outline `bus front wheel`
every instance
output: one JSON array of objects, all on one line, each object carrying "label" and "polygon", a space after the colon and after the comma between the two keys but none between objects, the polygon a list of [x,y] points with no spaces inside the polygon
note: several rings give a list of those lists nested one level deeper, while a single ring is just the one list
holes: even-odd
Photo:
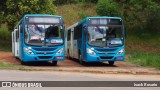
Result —
[{"label": "bus front wheel", "polygon": [[21,60],[20,63],[21,61],[21,65],[25,65],[27,63]]},{"label": "bus front wheel", "polygon": [[114,61],[108,61],[109,65],[112,66],[114,65]]},{"label": "bus front wheel", "polygon": [[57,65],[57,61],[52,61],[52,65],[55,66]]}]

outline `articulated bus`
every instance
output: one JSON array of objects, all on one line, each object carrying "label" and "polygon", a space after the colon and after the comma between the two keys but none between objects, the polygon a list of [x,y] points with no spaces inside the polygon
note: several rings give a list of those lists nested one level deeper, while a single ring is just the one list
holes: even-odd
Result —
[{"label": "articulated bus", "polygon": [[37,61],[48,61],[52,62],[53,65],[56,65],[58,60],[63,61],[65,58],[65,54],[64,50],[65,46],[65,38],[64,40],[65,29],[63,20],[61,16],[54,15],[40,14],[26,14],[28,15],[24,15],[24,16],[17,24],[12,32],[12,52],[15,57],[20,59],[22,64],[26,63],[24,62]]},{"label": "articulated bus", "polygon": [[84,64],[84,62],[101,62],[108,61],[109,65],[113,65],[115,61],[124,61],[125,51],[125,31],[123,23],[121,18],[119,17],[113,17],[101,16],[97,16],[95,17],[88,17],[81,21],[77,23],[76,23],[68,28],[67,29],[67,36],[66,34],[67,40],[66,46],[67,45],[66,51],[68,56],[66,57],[79,59],[80,64]]}]

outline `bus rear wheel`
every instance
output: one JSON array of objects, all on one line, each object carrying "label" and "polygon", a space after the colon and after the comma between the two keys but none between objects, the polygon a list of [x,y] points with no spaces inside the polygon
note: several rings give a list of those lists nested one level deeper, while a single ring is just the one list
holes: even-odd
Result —
[{"label": "bus rear wheel", "polygon": [[114,65],[114,61],[108,61],[109,65],[112,66]]},{"label": "bus rear wheel", "polygon": [[57,65],[57,61],[52,61],[52,65],[55,66]]},{"label": "bus rear wheel", "polygon": [[68,54],[67,58],[70,59],[72,59],[70,55],[69,48],[68,50]]},{"label": "bus rear wheel", "polygon": [[81,53],[79,51],[79,56],[78,60],[79,58],[79,62],[81,65],[85,65],[85,63],[82,59]]}]

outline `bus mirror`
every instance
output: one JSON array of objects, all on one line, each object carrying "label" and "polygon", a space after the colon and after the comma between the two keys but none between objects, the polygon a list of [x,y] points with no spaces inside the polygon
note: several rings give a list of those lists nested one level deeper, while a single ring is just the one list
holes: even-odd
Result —
[{"label": "bus mirror", "polygon": [[19,29],[14,29],[14,31],[17,31]]}]

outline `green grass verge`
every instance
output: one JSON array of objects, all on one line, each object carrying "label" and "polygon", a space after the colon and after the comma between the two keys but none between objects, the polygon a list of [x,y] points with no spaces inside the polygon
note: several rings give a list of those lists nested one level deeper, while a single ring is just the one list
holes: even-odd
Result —
[{"label": "green grass verge", "polygon": [[158,69],[160,69],[160,53],[153,53],[147,52],[137,51],[133,53],[126,58],[126,60],[133,63],[138,65],[150,67],[154,67]]},{"label": "green grass verge", "polygon": [[160,50],[160,39],[159,35],[160,33],[153,33],[147,32],[143,30],[140,31],[136,30],[134,31],[128,31],[127,36],[128,36],[126,42],[126,51],[128,55],[128,57],[126,57],[126,60],[129,62],[139,65],[147,67],[154,67],[160,69],[160,52],[159,54]]},{"label": "green grass verge", "polygon": [[15,67],[15,70],[18,66],[19,65],[10,64],[6,64],[0,61],[0,69],[14,69]]},{"label": "green grass verge", "polygon": [[12,48],[11,43],[11,31],[8,31],[7,26],[2,25],[2,27],[0,27],[0,51],[11,51]]},{"label": "green grass verge", "polygon": [[0,51],[7,52],[11,52],[12,48],[12,46],[10,45],[6,45],[4,46],[0,46]]}]

